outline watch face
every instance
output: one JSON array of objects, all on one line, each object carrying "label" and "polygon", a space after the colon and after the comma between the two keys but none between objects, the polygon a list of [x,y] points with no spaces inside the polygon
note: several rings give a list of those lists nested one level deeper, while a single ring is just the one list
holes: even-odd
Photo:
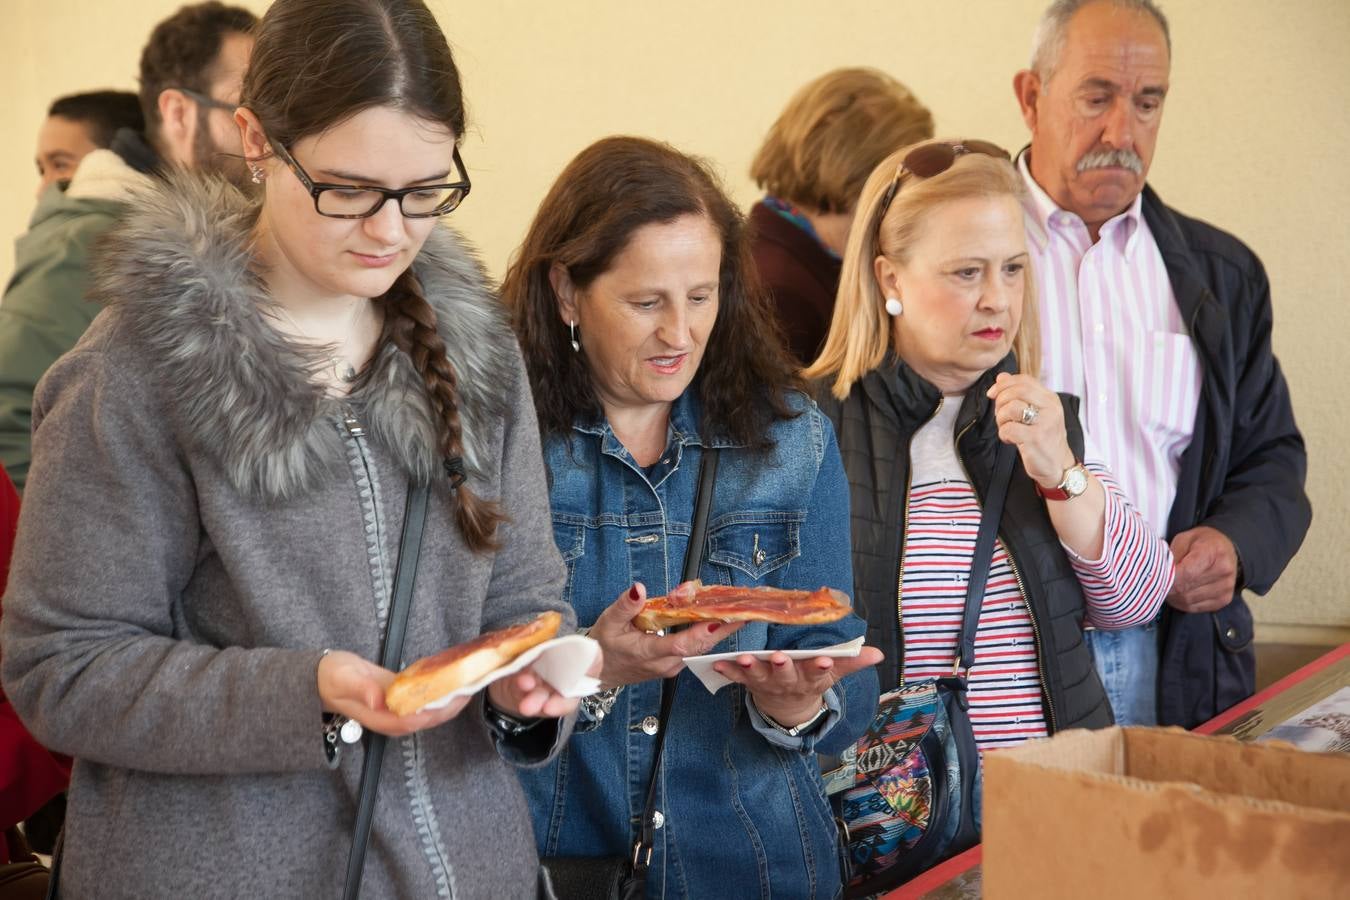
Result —
[{"label": "watch face", "polygon": [[1080,464],[1067,470],[1062,487],[1070,497],[1077,497],[1085,491],[1087,486],[1087,472]]}]

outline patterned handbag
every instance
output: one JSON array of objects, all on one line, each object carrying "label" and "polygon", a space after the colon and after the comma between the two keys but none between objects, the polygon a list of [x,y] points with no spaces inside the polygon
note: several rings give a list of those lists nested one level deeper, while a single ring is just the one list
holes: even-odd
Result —
[{"label": "patterned handbag", "polygon": [[1011,445],[1001,445],[975,546],[956,661],[952,675],[914,682],[883,694],[868,732],[823,772],[827,794],[833,797],[851,869],[846,895],[862,898],[897,886],[943,860],[979,842],[982,781],[978,753],[969,718],[966,675],[973,664],[975,636],[999,522],[1016,452]]},{"label": "patterned handbag", "polygon": [[947,857],[972,846],[979,838],[978,798],[980,793],[980,774],[974,740],[964,707],[964,677],[924,680],[884,694],[868,733],[840,758],[838,767],[825,775],[826,790],[834,799],[842,822],[852,876],[848,886],[848,896],[866,896],[897,886]]}]

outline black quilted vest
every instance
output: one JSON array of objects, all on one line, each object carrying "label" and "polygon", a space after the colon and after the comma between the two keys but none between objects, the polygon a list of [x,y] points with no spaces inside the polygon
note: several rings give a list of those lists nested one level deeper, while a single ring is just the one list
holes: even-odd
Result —
[{"label": "black quilted vest", "polygon": [[[886,658],[878,668],[883,693],[898,685],[904,649],[897,616],[897,590],[909,472],[909,442],[916,431],[936,413],[942,395],[938,390],[889,353],[881,367],[867,374],[841,403],[824,388],[818,391],[821,408],[833,421],[850,486],[855,606],[867,622],[867,643],[883,650]],[[1084,600],[1077,577],[1050,522],[1045,506],[1018,459],[998,535],[1011,557],[1034,623],[1050,733],[1073,727],[1099,728],[1113,724],[1113,714],[1083,638]],[[1000,372],[1016,372],[1015,359],[1010,355],[969,389],[956,421],[957,451],[981,500],[986,496],[998,440],[992,405],[984,394]],[[1075,398],[1061,394],[1071,449],[1082,459],[1083,436]]]}]

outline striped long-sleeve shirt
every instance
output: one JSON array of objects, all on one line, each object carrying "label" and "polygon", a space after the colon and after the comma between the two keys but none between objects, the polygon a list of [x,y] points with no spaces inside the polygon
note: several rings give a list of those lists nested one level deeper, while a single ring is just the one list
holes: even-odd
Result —
[{"label": "striped long-sleeve shirt", "polygon": [[[957,457],[952,435],[960,398],[948,396],[936,416],[916,433],[911,448],[912,477],[904,551],[901,615],[904,643],[904,677],[907,682],[951,674],[963,614],[966,589],[981,512],[979,501]],[[974,666],[969,673],[970,714],[975,738],[981,749],[1010,745],[1047,734],[1035,638],[1031,617],[1001,540],[996,545],[977,629]],[[1102,628],[1126,628],[1153,619],[1172,584],[1172,559],[1167,544],[1155,537],[1115,484],[1106,467],[1090,458],[1086,465],[1105,486],[1106,504],[1103,552],[1099,560],[1086,560],[1065,548],[1085,594],[1087,623]]]}]

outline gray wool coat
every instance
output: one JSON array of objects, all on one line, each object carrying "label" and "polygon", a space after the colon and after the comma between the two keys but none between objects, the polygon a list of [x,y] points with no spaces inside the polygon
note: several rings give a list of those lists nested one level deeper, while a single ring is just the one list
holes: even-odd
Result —
[{"label": "gray wool coat", "polygon": [[[248,264],[248,236],[257,210],[225,184],[183,179],[144,197],[104,250],[95,297],[107,305],[76,348],[50,369],[35,398],[34,454],[0,632],[5,691],[39,741],[76,759],[69,800],[61,896],[79,898],[340,897],[362,762],[361,745],[348,746],[330,769],[323,748],[316,668],[323,648],[343,648],[377,659],[410,477],[432,483],[433,492],[404,653],[404,663],[549,608],[572,613],[560,599],[564,572],[553,541],[535,415],[518,347],[475,259],[450,229],[437,227],[415,264],[457,372],[471,485],[480,495],[499,499],[508,516],[497,554],[475,555],[461,540],[438,454],[427,396],[408,356],[390,347],[380,352],[368,384],[343,402],[328,398],[305,377],[322,359],[288,344],[263,318],[269,298]],[[571,723],[548,723],[520,744],[496,740],[475,705],[444,726],[390,743],[386,754],[363,898],[495,898],[536,896],[536,854],[524,799],[510,765],[541,764],[555,752]]]}]

